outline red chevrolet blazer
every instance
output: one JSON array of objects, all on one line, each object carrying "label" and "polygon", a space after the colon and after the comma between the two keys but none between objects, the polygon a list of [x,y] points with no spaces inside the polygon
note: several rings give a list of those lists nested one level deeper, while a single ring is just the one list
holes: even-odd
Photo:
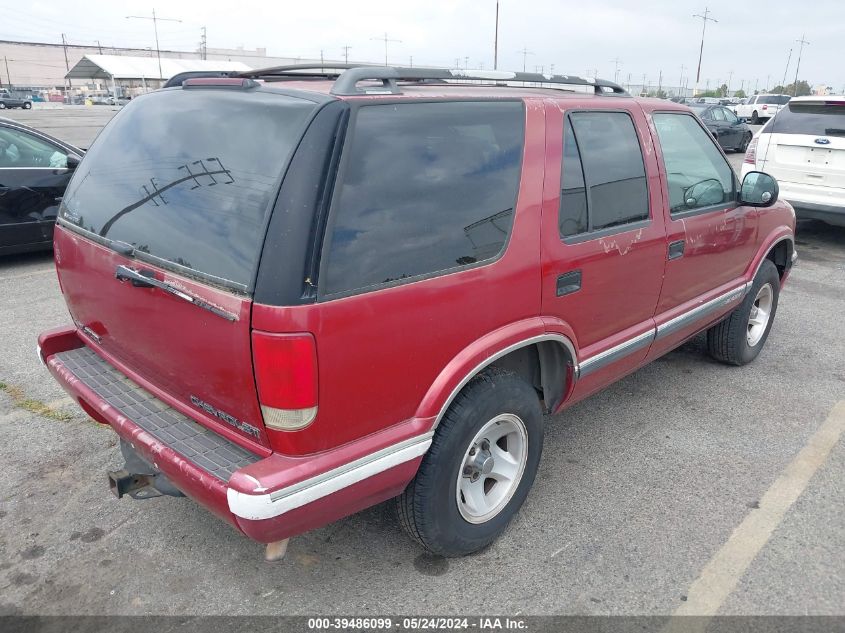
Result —
[{"label": "red chevrolet blazer", "polygon": [[86,413],[118,433],[126,466],[108,475],[114,494],[142,498],[165,494],[189,496],[279,557],[288,538],[396,496],[400,522],[428,551],[453,557],[477,550],[496,538],[523,504],[537,472],[543,441],[544,414],[556,414],[706,330],[710,355],[740,366],[757,357],[771,329],[780,293],[795,259],[793,208],[778,199],[777,182],[761,171],[747,174],[741,184],[708,130],[688,108],[666,101],[632,98],[614,83],[568,76],[377,67],[305,68],[297,65],[230,76],[181,77],[173,86],[133,100],[102,131],[75,172],[60,209],[54,244],[59,282],[73,322],[39,337],[39,356]]}]

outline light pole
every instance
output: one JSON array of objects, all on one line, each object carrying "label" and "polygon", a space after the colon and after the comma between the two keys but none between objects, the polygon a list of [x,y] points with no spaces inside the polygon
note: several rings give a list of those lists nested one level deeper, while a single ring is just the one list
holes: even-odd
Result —
[{"label": "light pole", "polygon": [[155,38],[159,72],[159,79],[165,79],[162,75],[160,51],[157,29],[157,25],[158,21],[182,22],[178,19],[162,18],[156,16],[155,9],[152,9],[152,17],[144,16],[126,16],[126,19],[137,19],[152,20],[154,27]]},{"label": "light pole", "polygon": [[699,59],[696,80],[696,88],[700,82],[700,75],[703,53],[703,47],[707,21],[712,21],[715,23],[719,21],[709,17],[709,9],[706,7],[703,15],[699,14],[692,15],[695,18],[702,18],[702,32]]},{"label": "light pole", "polygon": [[622,62],[621,61],[617,55],[617,57],[610,61],[615,64],[614,81],[614,83],[618,83],[618,79],[619,67]]},{"label": "light pole", "polygon": [[348,65],[349,51],[352,47],[348,45],[346,45],[341,47],[344,53],[345,64],[346,62]]},{"label": "light pole", "polygon": [[495,25],[494,44],[494,70],[498,69],[498,37],[499,15],[499,1],[497,0],[496,5]]}]

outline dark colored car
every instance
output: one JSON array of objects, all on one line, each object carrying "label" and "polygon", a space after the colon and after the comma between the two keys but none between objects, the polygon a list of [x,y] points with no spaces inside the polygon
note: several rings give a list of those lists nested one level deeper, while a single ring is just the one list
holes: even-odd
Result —
[{"label": "dark colored car", "polygon": [[688,104],[701,119],[722,148],[727,151],[745,152],[754,134],[746,123],[737,117],[733,112],[723,105],[717,105],[695,103]]},{"label": "dark colored car", "polygon": [[33,106],[31,100],[23,98],[14,97],[5,89],[0,89],[0,110],[8,108],[18,108],[29,109]]},{"label": "dark colored car", "polygon": [[29,127],[5,118],[0,118],[0,255],[52,248],[53,234],[58,207],[75,167],[81,159],[82,150]]},{"label": "dark colored car", "polygon": [[354,67],[339,71],[280,67],[229,78],[195,78],[133,100],[106,125],[80,164],[61,206],[55,237],[56,269],[72,323],[39,336],[39,356],[57,380],[90,416],[117,432],[126,466],[109,474],[114,494],[141,497],[185,493],[248,537],[268,544],[267,557],[277,558],[290,538],[396,496],[401,525],[428,550],[449,557],[477,551],[499,536],[527,498],[541,459],[544,420],[706,331],[709,354],[722,362],[743,366],[760,354],[775,319],[778,297],[794,262],[794,213],[769,175],[752,171],[740,182],[711,135],[687,107],[662,100],[634,99],[613,82],[533,73],[464,73],[428,68]]}]

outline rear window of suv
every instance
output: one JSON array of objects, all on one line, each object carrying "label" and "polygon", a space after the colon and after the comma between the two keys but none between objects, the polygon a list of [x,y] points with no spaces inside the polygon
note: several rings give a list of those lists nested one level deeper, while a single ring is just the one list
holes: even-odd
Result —
[{"label": "rear window of suv", "polygon": [[766,96],[758,97],[757,103],[762,104],[778,105],[782,105],[786,104],[790,101],[791,97],[786,95],[773,95],[771,96]]},{"label": "rear window of suv", "polygon": [[147,259],[242,292],[250,288],[261,247],[265,221],[286,164],[316,106],[312,101],[258,91],[247,93],[215,89],[176,89],[163,91],[133,101],[106,126],[80,164],[65,195],[60,217],[66,222],[104,239],[132,244],[139,259]]},{"label": "rear window of suv", "polygon": [[350,145],[332,209],[320,286],[322,294],[334,295],[385,284],[393,284],[490,260],[501,254],[510,234],[519,181],[524,131],[524,116],[522,102],[451,102],[377,105],[360,107],[354,123]]},{"label": "rear window of suv", "polygon": [[761,133],[801,134],[817,136],[828,136],[845,137],[845,101],[835,102],[812,102],[792,101],[784,108],[780,110],[772,122],[761,130]]}]

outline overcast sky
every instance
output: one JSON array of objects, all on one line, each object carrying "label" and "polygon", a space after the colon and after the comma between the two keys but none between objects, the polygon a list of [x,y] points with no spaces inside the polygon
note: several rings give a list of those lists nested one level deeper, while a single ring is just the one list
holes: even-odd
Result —
[{"label": "overcast sky", "polygon": [[[762,89],[769,75],[769,88],[782,82],[790,47],[793,51],[786,83],[794,79],[800,37],[810,41],[801,58],[800,77],[813,84],[824,83],[845,91],[845,0],[769,0],[738,3],[732,0],[654,0],[643,2],[616,0],[500,0],[499,69],[522,69],[524,47],[528,71],[542,65],[547,73],[553,63],[555,72],[582,74],[597,68],[599,77],[614,79],[614,58],[620,59],[619,83],[641,83],[644,73],[655,86],[661,69],[664,85],[677,85],[682,72],[694,85],[702,22],[691,17],[708,7],[718,23],[708,22],[700,84],[726,82],[732,70],[731,89],[757,84]],[[384,61],[384,43],[370,38],[387,36],[402,41],[388,43],[390,63],[408,63],[453,66],[457,57],[463,67],[468,56],[470,67],[492,68],[496,0],[342,0],[256,1],[181,0],[177,2],[37,0],[27,2],[0,0],[0,38],[57,42],[64,32],[71,43],[100,43],[106,45],[154,46],[151,22],[125,19],[127,15],[149,15],[154,6],[159,16],[183,21],[159,23],[160,47],[191,51],[197,47],[201,26],[207,26],[209,47],[266,47],[269,55],[318,57],[322,48],[326,58],[342,59],[342,46],[350,46],[350,61]]]}]

